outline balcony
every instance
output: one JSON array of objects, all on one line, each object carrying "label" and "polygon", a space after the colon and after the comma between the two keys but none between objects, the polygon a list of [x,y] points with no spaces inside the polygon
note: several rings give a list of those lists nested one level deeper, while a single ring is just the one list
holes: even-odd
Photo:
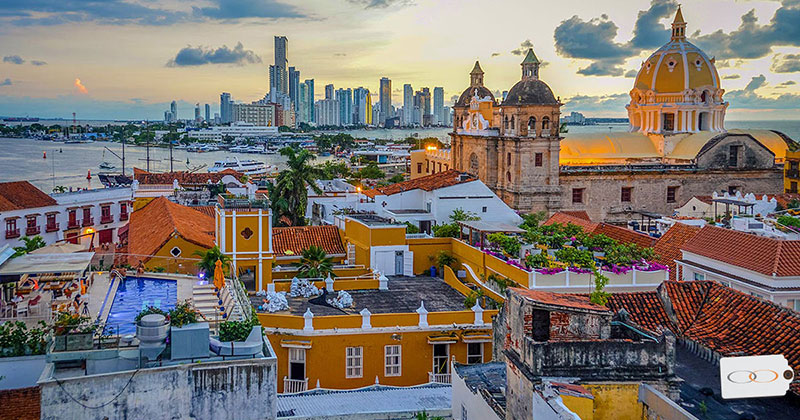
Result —
[{"label": "balcony", "polygon": [[83,221],[82,226],[84,227],[91,226],[94,224],[94,220],[93,217],[88,217],[90,218],[84,218]]},{"label": "balcony", "polygon": [[8,230],[6,232],[6,239],[11,239],[20,237],[20,229],[18,228],[10,230]]},{"label": "balcony", "polygon": [[78,220],[72,220],[72,219],[68,221],[68,229],[80,228],[80,224]]},{"label": "balcony", "polygon": [[287,377],[284,377],[284,384],[283,393],[294,393],[303,392],[308,390],[308,378],[301,380],[288,379]]},{"label": "balcony", "polygon": [[788,169],[785,174],[787,178],[791,178],[796,179],[800,178],[800,170],[796,170]]},{"label": "balcony", "polygon": [[47,232],[54,232],[59,230],[60,228],[60,224],[57,222],[53,223],[51,223],[46,225],[45,230]]},{"label": "balcony", "polygon": [[112,223],[114,220],[113,215],[112,215],[108,214],[110,215],[105,215],[101,216],[101,218],[100,223],[103,224]]},{"label": "balcony", "polygon": [[32,226],[26,227],[26,235],[29,236],[33,236],[39,234],[41,231],[41,227],[37,225],[38,226]]},{"label": "balcony", "polygon": [[246,209],[244,210],[253,209],[263,209],[265,210],[270,208],[270,203],[268,197],[264,194],[255,194],[252,199],[245,196],[235,196],[231,194],[221,194],[217,196],[218,203],[222,208],[229,209]]},{"label": "balcony", "polygon": [[124,213],[120,213],[120,221],[124,221],[128,220],[129,216],[130,215],[126,212],[122,212]]},{"label": "balcony", "polygon": [[449,373],[440,373],[442,374],[437,373],[429,372],[429,382],[433,383],[450,384],[451,384],[451,374]]}]

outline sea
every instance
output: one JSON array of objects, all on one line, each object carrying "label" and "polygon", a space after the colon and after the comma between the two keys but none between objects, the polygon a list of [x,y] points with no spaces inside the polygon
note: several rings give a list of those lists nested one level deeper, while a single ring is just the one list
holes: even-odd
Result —
[{"label": "sea", "polygon": [[[98,141],[91,143],[68,144],[30,139],[12,138],[0,138],[0,182],[26,180],[48,193],[58,186],[77,188],[102,188],[96,174],[102,171],[98,166],[103,162],[110,162],[117,167],[110,172],[121,172],[121,162],[114,154],[121,155],[122,147],[120,143]],[[185,170],[205,171],[217,161],[236,155],[239,159],[252,159],[262,161],[269,165],[274,165],[281,169],[285,168],[285,158],[279,155],[239,154],[222,151],[200,153],[174,149],[172,153],[172,169],[176,171]],[[445,142],[449,140],[450,128],[433,128],[429,129],[372,129],[327,131],[332,134],[343,132],[358,138],[392,140],[400,140],[410,137],[424,138],[433,137]],[[800,141],[800,121],[726,121],[726,129],[767,129],[780,131],[792,138]],[[146,168],[146,147],[127,145],[125,149],[126,173],[130,175],[133,167]],[[150,171],[161,172],[170,170],[169,149],[150,147]],[[599,133],[625,131],[628,124],[603,124],[603,125],[569,126],[569,133]],[[333,158],[329,157],[318,157],[316,162],[323,162]]]}]

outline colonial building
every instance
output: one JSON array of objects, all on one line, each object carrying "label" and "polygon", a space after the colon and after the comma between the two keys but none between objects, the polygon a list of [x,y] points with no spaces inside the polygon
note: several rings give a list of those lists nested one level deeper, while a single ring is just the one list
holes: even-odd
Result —
[{"label": "colonial building", "polygon": [[523,61],[521,80],[510,89],[504,101],[498,102],[484,85],[484,74],[477,62],[471,73],[471,82],[454,106],[454,129],[451,135],[451,167],[477,176],[511,207],[521,211],[587,210],[592,219],[624,223],[636,212],[669,214],[690,197],[714,191],[776,193],[784,191],[783,166],[788,147],[797,144],[783,133],[767,130],[725,130],[724,118],[727,107],[714,61],[685,39],[686,24],[679,9],[673,24],[671,40],[643,63],[630,94],[631,101],[628,107],[630,132],[573,134],[561,136],[559,120],[562,103],[539,77],[540,64],[531,48]]}]

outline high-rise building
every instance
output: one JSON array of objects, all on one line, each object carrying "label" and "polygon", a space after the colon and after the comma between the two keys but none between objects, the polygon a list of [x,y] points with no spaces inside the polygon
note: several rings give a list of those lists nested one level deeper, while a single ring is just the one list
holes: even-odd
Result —
[{"label": "high-rise building", "polygon": [[339,121],[341,125],[346,126],[353,124],[353,100],[352,91],[349,87],[348,89],[338,89],[336,92],[336,99],[339,103]]},{"label": "high-rise building", "polygon": [[403,105],[403,120],[402,118],[403,125],[408,126],[413,125],[414,121],[413,119],[414,99],[414,92],[411,84],[404,84]]},{"label": "high-rise building", "polygon": [[334,85],[333,84],[329,84],[325,86],[325,99],[326,99],[330,100],[335,99]]},{"label": "high-rise building", "polygon": [[169,123],[172,122],[173,117],[171,111],[168,110],[164,112],[164,121],[165,123]]},{"label": "high-rise building", "polygon": [[235,122],[243,122],[255,125],[256,126],[274,126],[276,123],[276,104],[253,103],[253,104],[232,104],[233,120]]},{"label": "high-rise building", "polygon": [[373,120],[372,124],[377,126],[378,125],[382,124],[384,120],[383,116],[381,113],[381,107],[380,100],[379,102],[373,105],[372,112],[372,116]]},{"label": "high-rise building", "polygon": [[297,123],[310,123],[309,112],[309,104],[308,87],[306,83],[300,83],[299,86],[298,99],[299,107],[296,115],[296,119]]},{"label": "high-rise building", "polygon": [[270,66],[270,91],[278,92],[289,95],[288,86],[288,39],[284,36],[274,36],[274,65]]},{"label": "high-rise building", "polygon": [[379,102],[380,104],[381,118],[379,122],[382,125],[388,117],[389,119],[392,115],[392,96],[391,81],[388,77],[384,77],[380,79]]},{"label": "high-rise building", "polygon": [[206,122],[211,122],[211,111],[210,104],[206,104],[204,105],[205,111],[205,118]]},{"label": "high-rise building", "polygon": [[360,87],[353,90],[353,103],[354,123],[358,125],[372,125],[372,104],[371,95],[368,89]]},{"label": "high-rise building", "polygon": [[314,79],[308,79],[303,82],[307,88],[307,106],[308,110],[307,113],[308,123],[316,123],[315,96],[314,83]]},{"label": "high-rise building", "polygon": [[444,111],[444,94],[443,87],[435,87],[433,93],[433,103],[434,125],[447,125],[445,120]]},{"label": "high-rise building", "polygon": [[316,110],[317,124],[319,126],[337,126],[341,125],[339,118],[339,101],[332,99],[322,99],[324,100],[317,101],[315,105]]},{"label": "high-rise building", "polygon": [[425,87],[421,90],[421,95],[420,110],[422,115],[421,122],[423,126],[431,126],[431,113],[432,109],[431,102],[431,93],[429,88]]},{"label": "high-rise building", "polygon": [[172,115],[172,118],[170,122],[176,122],[178,118],[178,114],[177,105],[176,101],[173,100],[170,105],[170,111]]},{"label": "high-rise building", "polygon": [[299,111],[299,87],[300,71],[295,69],[295,67],[289,67],[288,73],[289,87],[288,85],[289,96],[293,105],[295,112]]},{"label": "high-rise building", "polygon": [[231,93],[223,92],[220,96],[220,111],[221,123],[229,123],[233,121],[232,106],[233,103],[231,97]]},{"label": "high-rise building", "polygon": [[202,121],[201,112],[200,104],[198,103],[196,103],[194,111],[194,121],[197,122]]}]

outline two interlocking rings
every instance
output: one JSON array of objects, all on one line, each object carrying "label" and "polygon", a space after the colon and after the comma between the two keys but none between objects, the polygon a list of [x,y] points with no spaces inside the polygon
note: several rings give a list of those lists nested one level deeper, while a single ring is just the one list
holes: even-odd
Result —
[{"label": "two interlocking rings", "polygon": [[[780,377],[779,373],[772,370],[764,369],[752,371],[746,370],[739,370],[731,372],[727,376],[728,381],[735,384],[764,383],[770,383],[775,381]],[[787,370],[783,375],[786,379],[790,379],[794,376],[792,371]]]}]

